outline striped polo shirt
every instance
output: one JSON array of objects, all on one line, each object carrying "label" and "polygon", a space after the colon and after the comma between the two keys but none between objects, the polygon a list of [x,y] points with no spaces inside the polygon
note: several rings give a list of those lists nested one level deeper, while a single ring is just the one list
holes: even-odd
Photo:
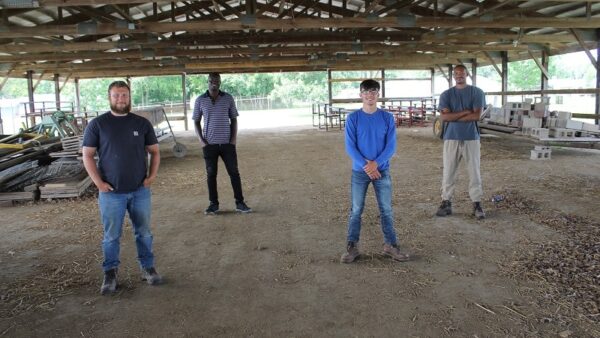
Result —
[{"label": "striped polo shirt", "polygon": [[231,136],[230,119],[237,118],[238,114],[233,97],[226,92],[220,91],[217,99],[213,101],[208,89],[203,95],[199,96],[196,100],[192,117],[194,121],[200,121],[204,116],[203,133],[204,139],[210,144],[229,144]]}]

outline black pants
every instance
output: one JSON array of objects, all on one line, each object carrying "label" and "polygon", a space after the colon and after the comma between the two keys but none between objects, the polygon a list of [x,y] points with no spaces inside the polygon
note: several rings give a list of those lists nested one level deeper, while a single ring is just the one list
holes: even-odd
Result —
[{"label": "black pants", "polygon": [[222,158],[231,181],[232,186],[236,203],[244,201],[240,175],[238,170],[236,146],[232,144],[208,144],[203,149],[203,155],[206,163],[207,179],[210,204],[219,204],[217,186],[218,160],[219,156]]}]

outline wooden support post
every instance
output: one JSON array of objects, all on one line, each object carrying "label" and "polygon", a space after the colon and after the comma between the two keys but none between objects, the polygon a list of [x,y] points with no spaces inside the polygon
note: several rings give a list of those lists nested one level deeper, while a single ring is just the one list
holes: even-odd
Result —
[{"label": "wooden support post", "polygon": [[187,100],[186,79],[186,74],[184,71],[182,74],[182,83],[183,103],[184,123],[184,127],[185,131],[188,131],[188,123]]},{"label": "wooden support post", "polygon": [[[508,59],[507,52],[501,52],[502,64],[502,73],[501,77],[502,81],[502,91],[505,92],[508,90]],[[504,93],[502,96],[502,104],[504,105],[507,101],[507,97]]]},{"label": "wooden support post", "polygon": [[[542,70],[541,77],[541,84],[540,89],[543,91],[547,89],[548,89],[548,85],[549,73],[548,71],[544,72]],[[548,70],[549,60],[546,50],[542,50],[541,55],[541,65],[544,69]],[[542,93],[542,97],[546,96]]]},{"label": "wooden support post", "polygon": [[80,96],[79,79],[77,76],[74,81],[75,83],[75,90],[76,108],[76,112],[81,112]]},{"label": "wooden support post", "polygon": [[55,108],[58,110],[60,110],[60,91],[59,74],[55,73],[54,76],[54,80],[55,100]]},{"label": "wooden support post", "polygon": [[[34,98],[33,77],[33,70],[28,70],[27,73],[28,94],[29,104],[29,113],[33,113],[35,109],[34,102]],[[30,116],[29,122],[31,126],[35,125],[35,118],[32,114],[32,116]]]},{"label": "wooden support post", "polygon": [[[600,93],[597,91],[595,95],[595,115],[596,113],[595,124],[597,125],[599,124],[599,120],[598,116],[600,115]],[[596,51],[597,55],[597,58],[600,62],[600,29],[596,29],[597,47]],[[600,71],[597,67],[596,70],[596,90],[600,89]]]},{"label": "wooden support post", "polygon": [[472,85],[475,86],[477,85],[477,66],[478,68],[477,60],[478,59],[474,58],[472,60],[471,58],[472,72],[471,70]]},{"label": "wooden support post", "polygon": [[[384,98],[386,97],[385,84],[385,69],[381,69],[381,74],[382,80],[381,89],[382,87],[381,97]],[[386,102],[384,101],[382,103],[385,107]]]},{"label": "wooden support post", "polygon": [[332,101],[332,73],[331,69],[327,69],[328,87],[328,101],[329,107],[331,107]]},{"label": "wooden support post", "polygon": [[430,89],[431,97],[433,97],[435,93],[435,68],[431,68],[430,71]]},{"label": "wooden support post", "polygon": [[448,88],[452,88],[453,84],[453,66],[452,64],[448,64]]}]

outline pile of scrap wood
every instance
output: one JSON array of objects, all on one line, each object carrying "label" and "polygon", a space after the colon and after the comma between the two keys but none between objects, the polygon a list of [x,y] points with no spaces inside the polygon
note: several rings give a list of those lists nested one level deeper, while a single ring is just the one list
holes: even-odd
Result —
[{"label": "pile of scrap wood", "polygon": [[65,178],[55,179],[43,184],[39,189],[41,199],[80,197],[85,190],[89,187],[92,181],[85,171],[81,171],[77,176]]},{"label": "pile of scrap wood", "polygon": [[88,177],[81,160],[74,158],[60,158],[52,162],[48,165],[42,165],[37,161],[28,161],[12,168],[0,172],[0,201],[31,200],[39,198],[58,198],[77,197],[81,195],[91,183],[91,179]]},{"label": "pile of scrap wood", "polygon": [[76,136],[61,137],[62,151],[58,152],[53,152],[49,154],[52,158],[75,157],[81,157],[82,151],[81,149],[83,140],[83,135],[74,135]]}]

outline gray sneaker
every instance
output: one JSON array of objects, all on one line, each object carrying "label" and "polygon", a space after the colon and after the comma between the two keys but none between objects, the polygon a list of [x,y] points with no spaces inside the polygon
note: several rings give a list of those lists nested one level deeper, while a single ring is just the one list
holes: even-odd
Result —
[{"label": "gray sneaker", "polygon": [[473,205],[473,211],[472,215],[476,217],[478,220],[482,220],[486,217],[485,213],[482,208],[480,202],[474,202]]},{"label": "gray sneaker", "polygon": [[116,292],[117,284],[117,269],[115,268],[104,272],[104,276],[103,283],[101,287],[101,294],[104,295],[112,294]]},{"label": "gray sneaker", "polygon": [[345,252],[341,257],[341,262],[344,263],[351,263],[355,261],[360,255],[358,248],[356,243],[352,242],[348,242],[346,254]]},{"label": "gray sneaker", "polygon": [[441,217],[451,215],[452,213],[452,206],[451,201],[447,200],[443,200],[441,204],[436,213],[436,215]]},{"label": "gray sneaker", "polygon": [[391,258],[397,261],[403,262],[411,260],[411,256],[407,253],[401,251],[397,245],[384,244],[382,254]]},{"label": "gray sneaker", "polygon": [[156,285],[162,283],[162,278],[157,272],[154,267],[149,267],[151,268],[143,268],[142,271],[142,280],[145,281],[150,285]]}]

